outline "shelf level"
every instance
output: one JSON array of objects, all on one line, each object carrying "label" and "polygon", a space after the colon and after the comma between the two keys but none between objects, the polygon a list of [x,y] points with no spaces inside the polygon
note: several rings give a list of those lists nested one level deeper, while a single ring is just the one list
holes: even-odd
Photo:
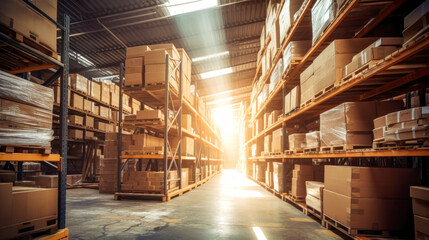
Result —
[{"label": "shelf level", "polygon": [[21,153],[0,153],[0,161],[7,161],[28,162],[37,162],[41,161],[56,162],[60,162],[61,158],[59,154],[46,154],[48,155],[42,154]]}]

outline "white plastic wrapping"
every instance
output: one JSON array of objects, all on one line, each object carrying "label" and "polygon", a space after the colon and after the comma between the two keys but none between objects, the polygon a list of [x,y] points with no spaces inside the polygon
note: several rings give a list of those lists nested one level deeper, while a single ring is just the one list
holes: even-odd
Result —
[{"label": "white plastic wrapping", "polygon": [[340,105],[329,110],[325,112],[320,115],[320,140],[323,146],[332,146],[341,145],[345,144],[347,131],[346,127],[346,123],[344,119],[345,111],[343,104]]},{"label": "white plastic wrapping", "polygon": [[314,5],[311,10],[312,16],[312,39],[313,45],[317,39],[318,39],[320,35],[326,28],[335,18],[336,14],[336,0],[318,0]]},{"label": "white plastic wrapping", "polygon": [[324,186],[324,184],[323,182],[313,181],[306,181],[306,188],[307,196],[310,195],[318,199],[322,199],[322,194]]},{"label": "white plastic wrapping", "polygon": [[275,67],[271,75],[270,80],[269,89],[269,93],[271,93],[275,88],[280,81],[281,81],[282,77],[283,64],[283,60],[284,59],[280,58]]},{"label": "white plastic wrapping", "polygon": [[311,42],[309,41],[291,41],[287,45],[283,54],[283,72],[285,72],[288,67],[293,59],[299,57],[303,57],[310,48],[311,46]]},{"label": "white plastic wrapping", "polygon": [[320,146],[320,131],[314,131],[312,132],[306,133],[306,147],[309,148],[319,148]]}]

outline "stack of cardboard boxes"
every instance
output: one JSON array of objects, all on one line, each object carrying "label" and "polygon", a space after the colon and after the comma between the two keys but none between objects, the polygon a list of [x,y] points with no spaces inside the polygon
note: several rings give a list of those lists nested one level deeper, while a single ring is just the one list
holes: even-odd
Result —
[{"label": "stack of cardboard boxes", "polygon": [[300,86],[295,86],[291,91],[286,94],[284,101],[285,110],[285,114],[287,114],[295,110],[300,107],[301,101],[301,94],[300,90],[301,90]]},{"label": "stack of cardboard boxes", "polygon": [[288,136],[289,142],[289,150],[294,152],[295,153],[300,152],[304,151],[303,150],[306,146],[306,134],[304,133],[294,133],[296,134],[291,134]]},{"label": "stack of cardboard boxes", "polygon": [[337,222],[350,229],[357,230],[400,231],[406,230],[411,216],[410,201],[409,192],[410,186],[419,184],[419,169],[401,168],[352,167],[350,166],[325,166],[325,188],[323,191],[323,207],[324,217]]},{"label": "stack of cardboard boxes", "polygon": [[320,131],[314,131],[305,134],[305,139],[306,147],[304,148],[310,149],[314,149],[318,150],[320,147]]},{"label": "stack of cardboard boxes", "polygon": [[323,204],[323,194],[324,184],[323,182],[315,181],[306,181],[306,196],[305,200],[307,207],[309,207],[316,211],[317,211],[321,214],[323,214],[322,208]]},{"label": "stack of cardboard boxes", "polygon": [[[130,192],[155,193],[159,193],[164,194],[164,172],[162,171],[157,172],[153,171],[132,171],[127,173],[124,173],[123,177],[122,190],[125,192]],[[167,188],[169,192],[178,189],[178,181],[169,181]],[[178,175],[177,171],[170,171],[167,179],[177,179]]]},{"label": "stack of cardboard boxes", "polygon": [[298,201],[304,201],[307,194],[306,193],[306,181],[323,181],[324,175],[324,166],[306,165],[299,164],[295,164],[292,177],[291,195]]},{"label": "stack of cardboard boxes", "polygon": [[273,162],[273,187],[277,192],[282,193],[287,193],[291,187],[291,182],[287,180],[287,173],[286,164],[284,163]]},{"label": "stack of cardboard boxes", "polygon": [[414,216],[415,235],[415,239],[421,240],[429,238],[429,227],[428,229],[429,223],[429,188],[421,186],[412,186],[410,189],[410,195],[412,199],[413,212]]},{"label": "stack of cardboard boxes", "polygon": [[374,119],[374,139],[378,140],[382,139],[387,142],[396,141],[406,140],[421,139],[425,139],[429,138],[429,107],[418,107],[405,110],[393,112],[378,118]]},{"label": "stack of cardboard boxes", "polygon": [[404,41],[404,45],[406,45],[414,39],[415,39],[419,36],[427,32],[427,23],[429,16],[429,1],[427,0],[420,5],[420,6],[415,9],[404,18],[404,28],[403,33]]}]

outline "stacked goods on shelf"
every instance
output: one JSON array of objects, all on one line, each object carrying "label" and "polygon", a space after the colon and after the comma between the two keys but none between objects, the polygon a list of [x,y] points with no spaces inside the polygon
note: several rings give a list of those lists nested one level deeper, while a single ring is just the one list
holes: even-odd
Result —
[{"label": "stacked goods on shelf", "polygon": [[89,87],[88,89],[89,84],[90,84],[88,79],[83,76],[79,74],[70,74],[69,77],[69,84],[71,88],[82,93],[86,95],[89,93]]},{"label": "stacked goods on shelf", "polygon": [[269,95],[269,84],[265,84],[262,88],[262,90],[260,94],[258,95],[257,100],[257,110],[261,109],[262,105],[264,104],[267,99]]},{"label": "stacked goods on shelf", "polygon": [[147,46],[139,46],[127,48],[126,52],[125,71],[125,78],[124,85],[127,87],[134,87],[132,86],[144,87],[145,84],[144,79],[144,57],[146,52],[152,50]]},{"label": "stacked goods on shelf", "polygon": [[362,39],[341,39],[332,41],[327,48],[324,49],[315,59],[310,66],[303,71],[300,76],[301,96],[301,106],[315,99],[325,92],[342,83],[343,70],[346,65],[352,61],[352,57],[358,53],[370,44],[377,40],[376,38],[364,38]]},{"label": "stacked goods on shelf", "polygon": [[350,150],[360,148],[370,148],[372,145],[372,138],[373,120],[376,116],[376,107],[374,102],[346,102],[325,112],[320,115],[320,137],[322,150],[326,147],[332,147],[339,148],[339,150]]},{"label": "stacked goods on shelf", "polygon": [[303,152],[303,150],[306,146],[306,134],[304,133],[294,133],[296,134],[291,134],[288,136],[289,142],[289,150],[294,152],[295,153]]},{"label": "stacked goods on shelf", "polygon": [[412,200],[414,219],[415,235],[415,239],[429,239],[429,227],[428,229],[429,223],[429,188],[421,186],[412,186],[410,189],[410,196]]},{"label": "stacked goods on shelf", "polygon": [[115,84],[111,84],[110,87],[110,105],[115,108],[119,108],[119,102],[120,90],[119,86]]},{"label": "stacked goods on shelf", "polygon": [[284,129],[280,128],[272,132],[272,144],[271,151],[276,153],[283,152],[282,146],[283,130]]},{"label": "stacked goods on shelf", "polygon": [[58,175],[40,175],[35,177],[35,185],[40,188],[58,188]]},{"label": "stacked goods on shelf", "polygon": [[[105,139],[104,156],[101,160],[100,165],[100,170],[99,193],[113,193],[117,191],[117,178],[118,156],[118,133],[106,133]],[[122,133],[122,148],[127,149],[130,144],[131,144],[132,140],[131,136],[124,133]]]},{"label": "stacked goods on shelf", "polygon": [[281,194],[284,193],[288,193],[291,188],[291,182],[287,180],[287,174],[286,163],[283,163],[273,162],[273,188],[278,192]]},{"label": "stacked goods on shelf", "polygon": [[[37,39],[37,43],[50,50],[52,55],[57,52],[57,26],[52,22],[35,10],[29,6],[24,2],[17,0],[6,0],[2,2],[2,6],[0,10],[0,23],[6,26],[16,32],[23,35],[27,39],[34,41],[33,39]],[[57,0],[49,0],[47,1],[34,1],[34,4],[51,18],[56,21],[57,19]]]},{"label": "stacked goods on shelf", "polygon": [[7,183],[0,183],[0,213],[0,235],[2,239],[13,239],[20,235],[24,234],[28,232],[23,233],[17,230],[32,228],[34,232],[50,229],[56,229],[57,225],[57,216],[58,192],[57,188],[39,188],[16,186],[12,186],[11,182]]},{"label": "stacked goods on shelf", "polygon": [[264,137],[264,154],[266,155],[271,152],[272,152],[272,136],[273,135],[269,134]]},{"label": "stacked goods on shelf", "polygon": [[281,113],[281,111],[279,110],[274,110],[268,115],[267,124],[267,128],[269,127],[278,121],[279,117]]},{"label": "stacked goods on shelf", "polygon": [[322,210],[323,202],[323,194],[324,184],[323,182],[315,181],[306,181],[306,196],[305,200],[307,207],[311,208],[316,211],[317,211],[321,214],[323,214],[323,208]]},{"label": "stacked goods on shelf", "polygon": [[[124,173],[123,178],[122,189],[124,192],[149,193],[157,193],[164,194],[164,171],[155,172],[157,171],[131,171],[127,173]],[[178,181],[169,181],[167,188],[168,192],[170,192],[178,189]],[[177,171],[173,170],[169,172],[168,179],[177,179],[178,175]]]},{"label": "stacked goods on shelf", "polygon": [[300,86],[296,86],[287,94],[285,96],[284,102],[285,114],[287,114],[294,111],[300,107],[301,99]]},{"label": "stacked goods on shelf", "polygon": [[411,217],[409,192],[410,186],[419,184],[419,169],[403,168],[355,167],[349,166],[325,166],[325,187],[323,191],[323,209],[325,221],[332,224],[336,223],[343,226],[348,229],[351,234],[355,233],[359,230],[368,231],[403,231],[407,229],[409,221],[407,220]]},{"label": "stacked goods on shelf", "polygon": [[281,82],[282,78],[283,66],[283,62],[282,58],[280,58],[277,63],[270,77],[269,90],[269,94],[271,94],[275,88],[276,88],[278,83]]},{"label": "stacked goods on shelf", "polygon": [[279,15],[279,31],[280,43],[282,43],[287,35],[289,30],[294,22],[297,16],[295,14],[297,13],[301,6],[303,2],[303,0],[285,0],[284,3]]},{"label": "stacked goods on shelf", "polygon": [[314,131],[312,132],[306,133],[305,136],[306,149],[318,151],[320,147],[320,131]]},{"label": "stacked goods on shelf", "polygon": [[378,118],[374,119],[374,136],[375,140],[379,141],[388,142],[393,142],[415,140],[422,140],[414,144],[419,144],[428,145],[427,140],[429,137],[429,107],[418,107],[414,108],[393,112]]},{"label": "stacked goods on shelf", "polygon": [[[19,145],[24,146],[50,147],[53,136],[52,123],[53,97],[53,93],[52,89],[43,86],[20,78],[4,72],[0,71],[0,117],[2,121],[0,128],[0,145],[5,146],[15,146]],[[34,94],[36,92],[39,94]]]},{"label": "stacked goods on shelf", "polygon": [[403,33],[404,41],[404,45],[406,45],[413,40],[424,34],[428,32],[428,26],[427,24],[429,16],[429,1],[427,0],[410,13],[404,18],[404,28]]},{"label": "stacked goods on shelf", "polygon": [[299,164],[295,164],[292,176],[291,195],[296,201],[304,201],[306,196],[306,181],[323,181],[324,177],[324,166],[306,165]]},{"label": "stacked goods on shelf", "polygon": [[256,167],[255,171],[256,175],[254,176],[256,176],[256,180],[261,182],[265,182],[266,167],[265,164],[258,163],[257,165],[256,163]]},{"label": "stacked goods on shelf", "polygon": [[285,49],[283,53],[283,64],[284,68],[283,70],[283,74],[287,73],[287,72],[290,68],[292,66],[301,60],[301,59],[307,52],[310,49],[311,45],[311,41],[293,41],[289,42]]},{"label": "stacked goods on shelf", "polygon": [[274,188],[273,171],[273,163],[268,163],[267,161],[267,166],[265,174],[265,182],[266,186],[270,188]]},{"label": "stacked goods on shelf", "polygon": [[314,44],[327,27],[333,22],[337,14],[338,6],[338,0],[317,0],[313,6],[311,10],[312,32],[312,43]]},{"label": "stacked goods on shelf", "polygon": [[381,38],[376,41],[357,54],[353,56],[351,62],[347,64],[344,68],[344,77],[352,73],[361,67],[369,64],[369,67],[373,67],[370,65],[384,58],[400,48],[403,42],[403,38]]}]

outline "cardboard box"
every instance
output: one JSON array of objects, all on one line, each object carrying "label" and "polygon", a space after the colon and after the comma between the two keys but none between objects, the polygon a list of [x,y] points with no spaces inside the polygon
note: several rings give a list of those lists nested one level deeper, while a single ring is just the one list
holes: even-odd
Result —
[{"label": "cardboard box", "polygon": [[273,162],[273,182],[274,188],[277,192],[282,193],[287,193],[289,190],[289,188],[287,188],[286,181],[286,164],[284,163]]},{"label": "cardboard box", "polygon": [[70,101],[71,99],[71,104],[70,104],[71,106],[76,108],[84,110],[83,109],[83,100],[84,100],[82,96],[76,93],[72,93],[71,97]]},{"label": "cardboard box", "polygon": [[83,132],[82,130],[74,129],[68,129],[68,137],[71,139],[83,139]]},{"label": "cardboard box", "polygon": [[385,141],[394,141],[407,140],[420,139],[429,138],[429,126],[416,126],[414,127],[403,128],[397,129],[391,129],[393,130],[388,129],[384,134]]},{"label": "cardboard box", "polygon": [[376,111],[374,102],[346,102],[321,114],[320,117],[320,135],[322,146],[334,146],[349,145],[372,146],[372,136],[371,132],[374,128],[373,124],[373,120],[376,116]]},{"label": "cardboard box", "polygon": [[68,119],[70,124],[81,125],[83,125],[83,118],[82,116],[74,115],[69,115]]},{"label": "cardboard box", "polygon": [[274,131],[273,130],[272,137],[272,149],[271,147],[272,152],[283,152],[282,146],[283,130],[284,129],[280,128]]},{"label": "cardboard box", "polygon": [[390,168],[368,167],[333,166],[325,166],[325,189],[350,197],[369,198],[382,198],[409,199],[409,188],[413,185],[419,184],[419,170],[410,168]]},{"label": "cardboard box", "polygon": [[90,92],[90,96],[96,99],[96,100],[100,100],[101,98],[101,87],[100,83],[92,81],[90,81],[91,90]]},{"label": "cardboard box", "polygon": [[72,88],[73,89],[85,94],[88,94],[88,79],[79,74],[70,74],[69,77],[70,84]]},{"label": "cardboard box", "polygon": [[295,133],[297,134],[292,134],[288,136],[289,142],[289,150],[296,151],[302,151],[306,146],[306,134],[304,133]]},{"label": "cardboard box", "polygon": [[181,188],[183,188],[187,186],[188,186],[189,182],[189,168],[182,168],[181,173]]},{"label": "cardboard box", "polygon": [[303,175],[296,178],[292,178],[292,187],[291,194],[296,197],[301,198],[307,197],[306,196],[306,181],[310,181],[313,180],[313,176]]},{"label": "cardboard box", "polygon": [[271,150],[272,144],[272,135],[268,135],[264,137],[264,152],[268,153],[271,152],[272,148]]},{"label": "cardboard box", "polygon": [[323,191],[323,211],[325,215],[339,222],[345,226],[352,229],[369,230],[405,230],[407,227],[408,219],[410,215],[410,207],[409,209],[410,199],[397,199],[367,198],[353,198],[337,193],[330,191],[325,188]]},{"label": "cardboard box", "polygon": [[[2,0],[2,6],[0,10],[0,23],[30,39],[37,39],[38,43],[51,50],[55,53],[57,52],[57,43],[56,39],[57,35],[57,29],[56,25],[43,16],[24,2],[16,0]],[[31,2],[34,4],[53,19],[57,20],[57,1],[50,0],[46,1],[39,0]]]},{"label": "cardboard box", "polygon": [[88,128],[93,128],[94,126],[94,118],[90,116],[86,116],[85,119],[85,126],[90,127]]},{"label": "cardboard box", "polygon": [[305,138],[306,148],[319,148],[320,146],[320,131],[314,131],[305,134]]},{"label": "cardboard box", "polygon": [[143,119],[154,120],[158,119],[160,120],[164,120],[164,115],[162,111],[160,110],[140,110],[142,111],[138,111],[136,117],[138,119]]},{"label": "cardboard box", "polygon": [[423,16],[427,13],[429,12],[429,1],[425,0],[427,1],[424,2],[411,12],[404,18],[404,29],[405,29],[411,26],[415,23]]},{"label": "cardboard box", "polygon": [[428,187],[418,186],[412,186],[410,189],[410,196],[412,197],[413,211],[414,214],[419,216],[428,218],[429,216],[429,189]]},{"label": "cardboard box", "polygon": [[381,127],[373,129],[373,133],[374,139],[380,139],[384,138],[385,133],[387,129],[388,128],[384,126],[382,127]]},{"label": "cardboard box", "polygon": [[420,240],[425,240],[428,238],[429,234],[429,228],[427,227],[429,224],[429,218],[422,217],[417,215],[414,215],[415,236],[415,239]]},{"label": "cardboard box", "polygon": [[100,113],[100,106],[93,104],[93,114],[99,115]]},{"label": "cardboard box", "polygon": [[289,29],[293,23],[294,21],[294,15],[300,8],[303,2],[302,0],[297,0],[299,1],[293,0],[286,0],[284,3],[279,16],[279,32],[280,44],[284,39]]},{"label": "cardboard box", "polygon": [[283,66],[284,64],[283,75],[289,67],[293,60],[295,60],[304,56],[310,48],[311,46],[311,41],[291,41],[286,47],[284,52],[283,53]]},{"label": "cardboard box", "polygon": [[58,175],[40,175],[35,177],[35,183],[38,187],[47,188],[57,188],[58,186]]},{"label": "cardboard box", "polygon": [[335,0],[319,0],[317,1],[316,1],[311,10],[312,32],[312,43],[314,44],[319,37],[322,33],[330,24],[335,18],[337,14],[337,1]]},{"label": "cardboard box", "polygon": [[301,98],[300,91],[300,86],[295,86],[290,92],[290,109],[291,111],[297,109],[300,105],[300,96]]},{"label": "cardboard box", "polygon": [[182,137],[182,155],[189,155],[193,156],[195,154],[194,147],[194,139],[189,137]]},{"label": "cardboard box", "polygon": [[429,118],[429,106],[424,106],[426,107],[421,107],[408,109],[391,113],[386,116],[386,121],[388,126],[397,123],[403,122],[410,121],[422,118]]},{"label": "cardboard box", "polygon": [[365,49],[358,54],[354,56],[353,57],[351,62],[345,66],[344,71],[344,76],[346,76],[353,72],[359,68],[372,61],[383,59],[390,54],[399,49],[399,46],[385,46],[375,47],[371,45]]},{"label": "cardboard box", "polygon": [[126,53],[126,57],[127,59],[140,57],[144,57],[146,52],[151,51],[150,47],[147,45],[142,45],[144,46],[129,47],[127,48]]},{"label": "cardboard box", "polygon": [[105,106],[100,106],[99,109],[99,115],[102,117],[110,119],[111,118],[110,113],[110,108],[104,107]]},{"label": "cardboard box", "polygon": [[322,204],[322,199],[317,198],[312,195],[308,194],[307,194],[305,198],[305,202],[307,206],[312,208],[320,212],[321,213],[323,213]]},{"label": "cardboard box", "polygon": [[191,131],[192,127],[192,115],[190,114],[182,114],[182,128],[186,128],[184,129]]},{"label": "cardboard box", "polygon": [[[170,57],[176,59],[180,59],[180,57],[179,53],[175,47],[174,44],[170,43],[166,43],[168,44],[161,44],[151,45],[149,46],[152,51],[155,50],[164,50],[168,53]],[[146,57],[148,56],[146,55],[145,55]],[[149,62],[148,64],[150,64]]]},{"label": "cardboard box", "polygon": [[102,102],[106,104],[110,104],[110,85],[109,85],[105,83],[101,83],[101,102]]},{"label": "cardboard box", "polygon": [[313,181],[306,181],[306,188],[307,196],[309,196],[309,195],[317,199],[322,199],[323,195],[324,184],[323,182]]},{"label": "cardboard box", "polygon": [[86,99],[82,100],[84,101],[84,106],[83,110],[89,112],[93,112],[94,104],[95,103],[90,100]]},{"label": "cardboard box", "polygon": [[411,128],[421,126],[428,126],[429,124],[429,118],[420,118],[420,119],[409,121],[397,123],[390,125],[387,129],[387,130],[391,130],[407,128]]}]

